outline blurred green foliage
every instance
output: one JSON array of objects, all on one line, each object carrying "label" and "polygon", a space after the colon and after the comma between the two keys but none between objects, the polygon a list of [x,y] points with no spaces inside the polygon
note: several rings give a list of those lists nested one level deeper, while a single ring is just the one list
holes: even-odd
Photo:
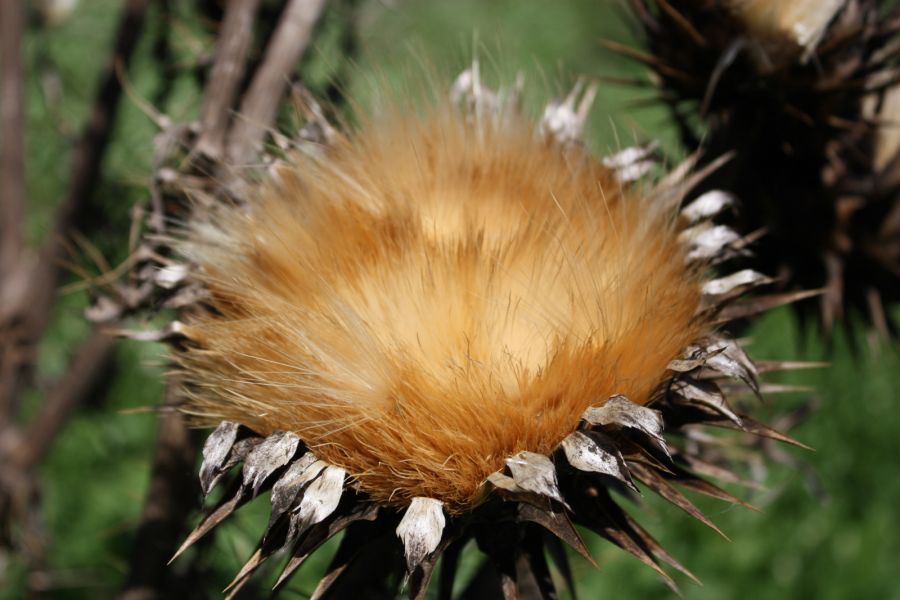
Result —
[{"label": "blurred green foliage", "polygon": [[[680,576],[685,598],[900,598],[897,570],[900,565],[900,480],[898,476],[900,359],[895,347],[872,351],[862,335],[838,335],[829,348],[814,332],[802,332],[786,309],[762,318],[749,332],[755,358],[831,360],[830,368],[784,375],[773,380],[815,386],[819,411],[791,433],[818,451],[786,450],[809,465],[809,471],[777,466],[770,469],[767,491],[750,493],[748,500],[761,508],[762,514],[698,500],[731,539],[730,543],[648,494],[634,514],[705,584],[699,588]],[[616,2],[516,0],[365,0],[357,5],[358,53],[349,69],[338,54],[345,43],[347,6],[329,16],[316,46],[304,62],[314,90],[324,94],[331,80],[363,100],[373,75],[397,82],[417,73],[440,73],[446,82],[478,55],[487,71],[508,82],[518,70],[526,74],[527,106],[536,111],[544,98],[565,92],[578,77],[641,72],[601,48],[602,38],[629,39]],[[157,424],[153,414],[122,414],[126,410],[159,403],[165,357],[160,347],[122,342],[106,396],[80,408],[41,467],[49,551],[49,596],[61,598],[113,598],[127,574],[129,548],[142,507]],[[29,27],[26,39],[29,236],[35,244],[46,235],[54,208],[65,188],[71,144],[86,116],[101,63],[107,55],[121,3],[114,0],[83,0],[65,23],[49,28]],[[91,239],[111,262],[123,258],[130,206],[145,198],[155,130],[133,99],[122,104],[97,197],[108,217]],[[166,23],[153,9],[129,78],[138,96],[164,102],[156,107],[178,121],[193,118],[198,110],[199,84],[192,75],[161,72],[153,58],[153,40],[167,28],[180,65],[189,65],[211,49],[212,38],[188,3],[174,2],[174,21]],[[663,110],[640,104],[645,97],[635,90],[603,84],[589,124],[589,143],[598,153],[650,138],[673,139]],[[574,559],[581,597],[672,597],[651,571],[603,541],[592,541],[601,571]],[[249,555],[266,518],[264,497],[245,508],[216,538],[208,567],[211,593],[225,584]],[[53,328],[40,350],[38,380],[46,383],[63,371],[73,349],[89,329],[80,315],[86,301],[80,293],[63,294],[55,312]],[[327,548],[305,567],[285,597],[306,597],[329,558]],[[21,596],[25,576],[15,558],[0,568],[0,599]],[[774,397],[760,411],[776,416],[806,399],[797,394]],[[32,395],[23,417],[32,415],[41,397]],[[47,94],[54,84],[48,77],[58,77],[59,98]],[[469,553],[466,569],[471,573],[477,554]],[[822,490],[809,480],[814,471]]]}]

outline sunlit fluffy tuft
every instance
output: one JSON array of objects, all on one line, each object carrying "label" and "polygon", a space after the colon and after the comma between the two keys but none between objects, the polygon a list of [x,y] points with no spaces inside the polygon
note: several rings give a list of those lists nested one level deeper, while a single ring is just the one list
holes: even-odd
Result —
[{"label": "sunlit fluffy tuft", "polygon": [[452,513],[478,502],[484,477],[504,466],[504,459],[524,450],[548,454],[576,427],[584,410],[617,393],[646,404],[666,374],[666,365],[707,328],[694,317],[699,303],[699,275],[686,267],[673,214],[649,201],[624,195],[606,167],[577,150],[564,151],[556,144],[535,135],[533,125],[517,117],[475,125],[448,106],[425,116],[395,116],[368,122],[320,158],[299,156],[258,193],[249,209],[232,209],[192,228],[180,250],[196,263],[211,291],[210,310],[193,315],[187,322],[190,345],[177,359],[189,388],[189,411],[203,421],[236,420],[264,436],[277,429],[293,431],[325,461],[344,468],[374,500],[401,503],[419,495],[440,499]]}]

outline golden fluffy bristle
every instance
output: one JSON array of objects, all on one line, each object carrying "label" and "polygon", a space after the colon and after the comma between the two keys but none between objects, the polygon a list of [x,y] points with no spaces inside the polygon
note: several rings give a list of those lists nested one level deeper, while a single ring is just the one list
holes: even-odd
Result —
[{"label": "golden fluffy bristle", "polygon": [[232,209],[191,230],[181,250],[200,267],[214,309],[193,315],[186,324],[191,345],[177,357],[189,389],[189,411],[203,421],[234,420],[263,435],[279,429],[294,431],[321,458],[344,469],[375,500],[401,503],[417,495],[440,499],[451,513],[477,502],[485,476],[504,467],[504,459],[524,450],[548,454],[576,427],[584,410],[617,393],[646,404],[666,374],[666,365],[706,329],[695,317],[699,303],[699,275],[686,266],[673,214],[650,201],[626,196],[603,164],[535,135],[533,125],[511,115],[502,121],[475,124],[447,106],[424,116],[395,115],[366,123],[319,158],[300,155],[260,192],[249,209]]}]

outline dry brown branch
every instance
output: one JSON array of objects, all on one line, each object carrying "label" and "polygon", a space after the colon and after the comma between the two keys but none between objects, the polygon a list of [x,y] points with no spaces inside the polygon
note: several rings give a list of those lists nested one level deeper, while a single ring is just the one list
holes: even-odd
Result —
[{"label": "dry brown branch", "polygon": [[[23,246],[25,193],[24,159],[23,72],[21,57],[21,34],[24,21],[24,5],[18,0],[11,0],[0,4],[0,114],[0,132],[2,143],[0,150],[0,189],[3,197],[0,203],[0,330],[5,338],[15,338],[14,331],[5,331],[4,317],[13,312],[11,306],[19,303],[24,291],[25,281],[20,264]],[[0,345],[0,428],[7,421],[14,408],[14,392],[17,387],[19,357],[11,341]]]},{"label": "dry brown branch", "polygon": [[113,355],[114,338],[96,329],[78,349],[67,371],[46,395],[40,411],[30,425],[22,444],[13,456],[13,461],[24,470],[32,469],[43,457],[75,408],[103,383],[103,377]]},{"label": "dry brown branch", "polygon": [[41,564],[45,541],[40,529],[39,487],[34,468],[76,407],[106,380],[102,376],[112,356],[112,340],[96,331],[76,352],[67,372],[52,389],[27,434],[15,425],[20,401],[34,364],[36,349],[45,332],[56,296],[58,283],[71,247],[67,238],[73,230],[97,223],[91,201],[100,176],[101,161],[108,145],[121,92],[115,66],[126,67],[134,51],[151,0],[128,0],[122,13],[110,59],[104,68],[89,119],[76,145],[66,195],[55,216],[54,228],[36,257],[24,246],[24,159],[22,111],[23,75],[19,46],[24,25],[22,1],[0,2],[0,44],[3,52],[2,89],[4,147],[0,167],[0,184],[3,188],[2,217],[2,254],[0,263],[0,351],[0,442],[0,533],[0,543],[15,545],[30,569]]},{"label": "dry brown branch", "polygon": [[32,292],[28,308],[31,339],[39,339],[45,329],[61,271],[61,264],[67,256],[67,237],[72,230],[88,223],[90,201],[99,178],[102,158],[109,142],[122,91],[121,83],[116,72],[117,65],[127,70],[142,29],[150,0],[128,0],[119,21],[112,55],[105,67],[88,122],[74,150],[69,184],[65,199],[55,215],[54,228],[42,250],[38,267],[32,277]]},{"label": "dry brown branch", "polygon": [[263,62],[257,70],[241,103],[238,117],[231,130],[228,140],[229,159],[236,164],[241,164],[258,153],[266,131],[274,120],[277,108],[289,82],[289,75],[309,43],[314,27],[323,11],[325,0],[291,0],[284,10],[278,25],[267,48]]},{"label": "dry brown branch", "polygon": [[113,339],[97,331],[77,351],[66,374],[59,379],[48,394],[39,414],[32,422],[27,433],[22,434],[18,428],[9,426],[0,431],[0,544],[15,547],[33,575],[38,577],[45,561],[46,540],[40,508],[41,488],[35,466],[50,448],[53,441],[64,426],[73,409],[85,398],[98,391],[107,380],[104,376],[113,348]]},{"label": "dry brown branch", "polygon": [[22,246],[25,197],[24,156],[23,75],[21,48],[24,6],[20,0],[8,0],[0,4],[0,99],[0,134],[2,138],[2,148],[0,152],[0,187],[4,199],[0,204],[0,278],[15,267]]},{"label": "dry brown branch", "polygon": [[[174,410],[161,413],[157,444],[153,460],[152,473],[131,559],[128,581],[120,596],[120,600],[143,600],[184,597],[180,589],[187,582],[181,581],[166,565],[186,532],[185,524],[195,502],[197,485],[193,477],[194,458],[196,454],[196,446],[181,414]],[[168,382],[166,405],[171,407],[178,402],[179,383],[173,379]]]},{"label": "dry brown branch", "polygon": [[[109,141],[122,89],[116,73],[116,65],[127,66],[136,46],[150,0],[128,0],[119,22],[113,52],[102,76],[88,122],[74,150],[70,179],[65,199],[57,211],[53,230],[41,250],[36,264],[27,277],[27,289],[17,296],[16,305],[3,307],[4,322],[0,324],[5,330],[1,343],[0,356],[3,360],[0,370],[0,406],[7,421],[13,420],[19,397],[31,365],[30,355],[46,329],[62,270],[69,248],[67,237],[72,230],[90,224],[92,215],[90,202],[99,177],[102,158]],[[4,10],[16,3],[3,3]]]},{"label": "dry brown branch", "polygon": [[213,159],[221,159],[230,120],[230,114],[238,93],[252,36],[255,18],[260,0],[229,0],[217,43],[215,62],[212,68],[209,81],[206,87],[201,112],[201,134],[196,146],[198,152]]}]

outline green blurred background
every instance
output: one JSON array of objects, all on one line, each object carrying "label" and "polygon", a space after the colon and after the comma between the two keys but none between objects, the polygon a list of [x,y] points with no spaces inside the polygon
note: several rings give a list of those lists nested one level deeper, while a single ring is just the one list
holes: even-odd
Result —
[{"label": "green blurred background", "polygon": [[[741,494],[763,511],[759,513],[696,499],[732,541],[726,541],[679,511],[647,495],[633,514],[704,582],[701,588],[678,576],[685,598],[900,598],[900,421],[896,391],[900,378],[900,358],[895,347],[871,345],[863,334],[838,335],[828,347],[814,332],[802,332],[788,310],[770,313],[747,332],[754,358],[830,360],[830,368],[796,373],[770,380],[815,386],[819,410],[791,433],[817,452],[786,451],[808,467],[773,466],[768,473],[767,490]],[[601,49],[602,38],[631,39],[615,0],[406,0],[364,0],[336,5],[327,16],[303,65],[311,89],[322,94],[335,76],[355,97],[364,97],[373,73],[393,81],[434,72],[451,76],[467,66],[474,53],[498,80],[510,81],[518,70],[526,74],[527,106],[536,111],[544,99],[565,92],[579,76],[640,74],[641,70]],[[127,575],[129,550],[143,503],[157,426],[156,415],[122,412],[160,402],[165,355],[161,347],[124,342],[119,345],[113,377],[105,394],[80,408],[41,466],[44,498],[43,510],[49,541],[47,595],[62,598],[114,597]],[[122,3],[115,0],[81,0],[72,14],[58,25],[30,25],[26,35],[28,235],[37,244],[49,229],[53,209],[65,189],[72,141],[87,115],[100,65],[107,55]],[[120,109],[97,197],[108,219],[92,232],[92,240],[112,263],[122,259],[130,208],[145,197],[155,129],[133,100],[126,100]],[[214,40],[190,2],[172,2],[175,19],[166,21],[152,8],[130,75],[135,91],[178,122],[196,117],[201,86],[190,74],[162,74],[153,60],[154,41],[165,31],[185,65],[210,52]],[[639,140],[673,138],[664,110],[647,105],[643,92],[603,83],[589,123],[588,140],[595,152],[606,152]],[[652,572],[607,543],[590,537],[600,570],[574,559],[580,597],[674,597]],[[208,592],[213,598],[250,554],[265,521],[265,497],[240,512],[216,537]],[[87,300],[81,291],[62,292],[50,333],[39,351],[38,382],[50,382],[63,372],[75,347],[90,329],[81,316]],[[24,593],[24,568],[13,555],[0,562],[0,598],[18,598]],[[329,558],[327,548],[305,567],[283,596],[306,598]],[[809,394],[772,397],[759,411],[770,416],[786,412],[806,401]],[[341,56],[340,45],[349,17],[355,20],[358,50],[351,64]],[[37,392],[28,401],[23,419],[32,415],[42,399]]]}]

